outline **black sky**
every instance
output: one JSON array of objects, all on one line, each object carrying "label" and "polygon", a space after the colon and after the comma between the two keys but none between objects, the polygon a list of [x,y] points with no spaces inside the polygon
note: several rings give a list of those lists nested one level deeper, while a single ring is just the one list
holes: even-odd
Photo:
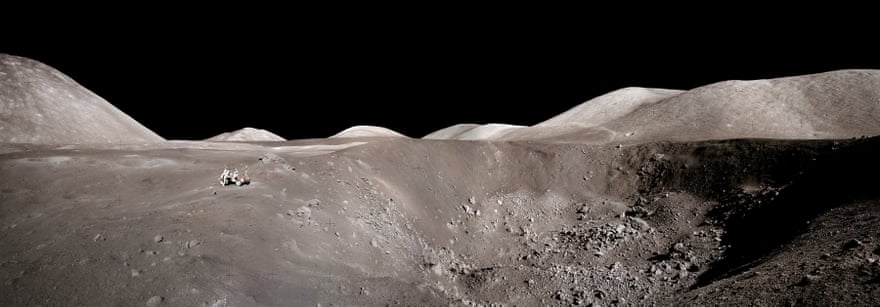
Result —
[{"label": "black sky", "polygon": [[458,123],[501,123],[533,125],[600,94],[627,86],[687,89],[723,80],[769,78],[852,68],[880,69],[879,50],[873,39],[851,34],[859,25],[838,24],[833,28],[792,23],[752,27],[742,19],[723,26],[702,24],[707,18],[671,26],[662,18],[632,25],[621,19],[597,20],[599,12],[563,17],[520,15],[483,16],[398,14],[360,15],[355,11],[345,15],[327,13],[311,19],[308,12],[293,16],[224,15],[216,18],[192,18],[188,15],[139,20],[134,27],[123,27],[124,15],[95,26],[33,32],[0,41],[0,52],[33,58],[57,68],[167,139],[201,139],[247,126],[268,129],[288,139],[326,137],[353,125],[379,125],[416,137]]}]

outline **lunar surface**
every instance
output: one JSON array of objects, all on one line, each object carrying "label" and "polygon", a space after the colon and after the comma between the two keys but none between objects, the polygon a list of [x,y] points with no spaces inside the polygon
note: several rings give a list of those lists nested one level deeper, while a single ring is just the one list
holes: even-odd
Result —
[{"label": "lunar surface", "polygon": [[[1,306],[489,306],[874,305],[880,295],[880,194],[875,178],[880,170],[880,71],[851,70],[767,80],[722,82],[686,91],[627,88],[601,96],[535,126],[469,124],[446,128],[417,140],[377,127],[356,127],[332,138],[284,141],[260,137],[224,138],[223,142],[165,141],[50,67],[22,58],[2,56],[0,174],[0,296]],[[251,183],[243,186],[220,186],[217,178],[226,166],[247,170]],[[77,113],[107,120],[78,122]],[[73,113],[70,122],[52,114]]]}]

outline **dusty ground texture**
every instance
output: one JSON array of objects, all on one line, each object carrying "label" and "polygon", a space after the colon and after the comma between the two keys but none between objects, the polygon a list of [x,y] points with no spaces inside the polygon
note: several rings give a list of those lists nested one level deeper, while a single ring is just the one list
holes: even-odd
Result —
[{"label": "dusty ground texture", "polygon": [[[880,138],[817,141],[736,140],[628,145],[601,145],[447,141],[378,138],[359,141],[336,139],[251,144],[184,142],[119,147],[10,145],[0,157],[0,174],[17,180],[0,180],[0,306],[42,305],[298,306],[331,305],[698,305],[873,304],[880,295],[880,200],[873,176],[879,172]],[[245,187],[219,187],[216,176],[226,166],[248,165],[252,183]]]}]

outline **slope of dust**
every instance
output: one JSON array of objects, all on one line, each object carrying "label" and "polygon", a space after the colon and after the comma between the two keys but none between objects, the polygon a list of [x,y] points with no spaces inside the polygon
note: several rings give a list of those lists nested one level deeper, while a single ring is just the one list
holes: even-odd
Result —
[{"label": "slope of dust", "polygon": [[[276,146],[246,144],[222,150],[222,142],[200,150],[193,144],[143,146],[119,150],[37,149],[0,155],[2,175],[21,179],[0,181],[0,277],[1,305],[226,305],[286,306],[293,305],[538,305],[843,304],[869,305],[878,294],[880,235],[877,188],[860,178],[879,172],[880,139],[822,141],[740,140],[612,146],[502,142],[429,141],[398,138],[356,144],[328,143],[319,154],[305,155]],[[225,165],[247,165],[253,183],[242,187],[217,185],[217,177]],[[295,146],[319,146],[321,142],[311,141]]]},{"label": "slope of dust", "polygon": [[490,124],[479,125],[473,124],[462,124],[456,125],[439,130],[426,135],[423,139],[450,140],[486,140],[499,139],[512,132],[525,128],[525,126],[504,124],[497,124],[494,123]]},{"label": "slope of dust", "polygon": [[4,54],[0,54],[0,142],[9,143],[75,144],[88,143],[140,143],[161,142],[163,139],[103,99],[81,86],[64,74],[46,65],[33,60]]},{"label": "slope of dust", "polygon": [[348,128],[330,137],[331,138],[362,138],[367,137],[371,138],[394,137],[406,137],[404,135],[390,129],[382,127],[363,125],[359,125]]},{"label": "slope of dust", "polygon": [[581,126],[586,127],[597,126],[630,113],[638,108],[661,101],[685,92],[680,90],[659,89],[632,87],[627,87],[603,95],[592,99],[548,120],[535,125],[535,127],[574,126]]},{"label": "slope of dust", "polygon": [[460,135],[475,128],[481,126],[477,124],[457,124],[452,126],[441,129],[428,134],[423,137],[423,139],[438,140],[453,140],[458,139]]},{"label": "slope of dust", "polygon": [[282,142],[287,140],[267,130],[246,127],[235,131],[223,133],[205,140],[206,141],[244,142],[267,141],[270,142]]}]

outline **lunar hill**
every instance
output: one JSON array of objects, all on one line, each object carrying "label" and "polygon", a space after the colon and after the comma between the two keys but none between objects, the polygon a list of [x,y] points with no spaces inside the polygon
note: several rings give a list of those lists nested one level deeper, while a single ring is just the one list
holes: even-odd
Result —
[{"label": "lunar hill", "polygon": [[100,97],[86,89],[64,74],[40,62],[20,57],[0,53],[0,142],[9,143],[58,144],[113,143],[144,143],[161,142],[163,139]]},{"label": "lunar hill", "polygon": [[205,140],[206,141],[244,142],[263,141],[274,142],[287,141],[284,138],[266,130],[247,127],[235,131],[223,133]]},{"label": "lunar hill", "polygon": [[358,125],[346,129],[330,137],[331,138],[382,138],[386,137],[397,138],[405,138],[406,136],[390,129],[382,127],[365,125]]},{"label": "lunar hill", "polygon": [[[876,71],[840,71],[823,74],[759,81],[729,81],[681,92],[629,88],[600,98],[533,127],[463,125],[433,134],[434,139],[391,137],[383,129],[359,128],[349,137],[268,142],[173,141],[131,144],[29,144],[0,142],[0,178],[0,201],[0,306],[532,306],[875,305],[880,293],[880,193],[873,178],[880,172],[880,137],[850,138],[858,134],[877,135]],[[249,185],[220,186],[217,176],[229,166],[248,173]],[[31,91],[48,91],[41,82]],[[599,105],[619,108],[606,112]]]},{"label": "lunar hill", "polygon": [[[725,81],[685,91],[638,88],[624,88],[587,101],[555,117],[531,127],[505,127],[494,124],[474,127],[467,131],[482,129],[493,131],[479,134],[476,138],[464,131],[465,127],[455,126],[430,134],[424,138],[504,140],[534,140],[583,143],[634,143],[663,140],[676,141],[689,141],[744,138],[805,139],[829,139],[868,136],[880,134],[880,70],[841,70],[809,75],[752,81]],[[450,128],[457,133],[448,133]]]}]

